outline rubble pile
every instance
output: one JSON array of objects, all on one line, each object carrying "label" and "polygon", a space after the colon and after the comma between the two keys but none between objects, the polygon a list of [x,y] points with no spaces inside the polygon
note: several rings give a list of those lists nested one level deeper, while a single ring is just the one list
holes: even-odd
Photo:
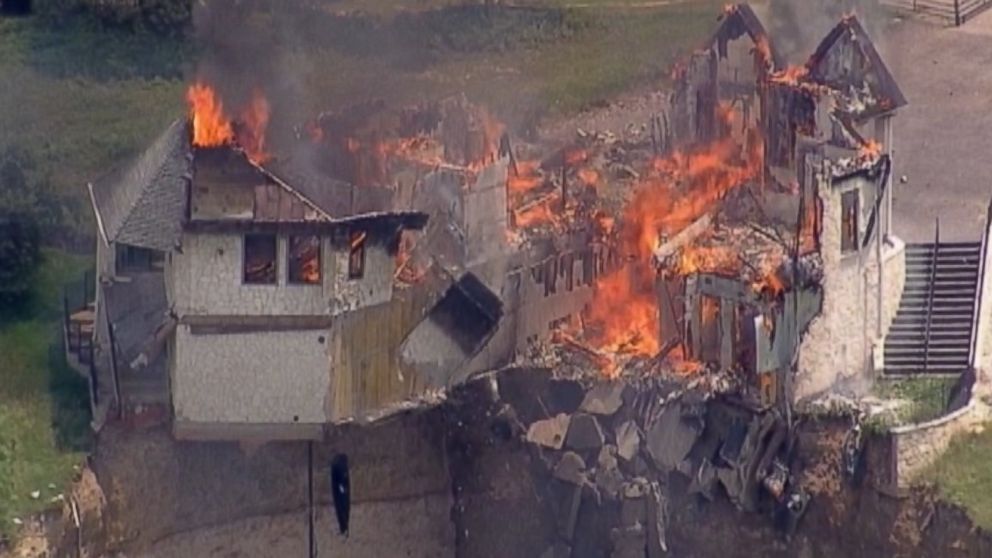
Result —
[{"label": "rubble pile", "polygon": [[673,482],[688,486],[688,492],[712,500],[724,492],[739,509],[768,513],[784,519],[788,529],[795,529],[809,502],[809,495],[798,485],[791,461],[794,436],[778,413],[753,414],[713,399],[712,387],[700,378],[686,383],[647,377],[640,382],[623,381],[597,382],[588,389],[575,411],[534,421],[526,428],[526,440],[532,445],[551,476],[559,540],[541,556],[566,556],[583,535],[576,528],[581,514],[612,506],[620,510],[610,530],[613,557],[663,556],[667,552],[668,494]]}]

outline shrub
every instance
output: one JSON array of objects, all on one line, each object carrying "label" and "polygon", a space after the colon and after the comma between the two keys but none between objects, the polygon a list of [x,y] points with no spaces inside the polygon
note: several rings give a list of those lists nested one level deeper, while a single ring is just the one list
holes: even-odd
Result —
[{"label": "shrub", "polygon": [[172,34],[184,31],[192,21],[192,0],[38,0],[38,13],[56,22],[63,23],[76,16],[85,15],[91,16],[104,25],[116,27],[122,27],[137,31],[146,30],[163,34]]},{"label": "shrub", "polygon": [[28,301],[37,268],[41,262],[40,239],[37,225],[28,217],[21,215],[0,216],[0,317],[7,316],[21,310]]}]

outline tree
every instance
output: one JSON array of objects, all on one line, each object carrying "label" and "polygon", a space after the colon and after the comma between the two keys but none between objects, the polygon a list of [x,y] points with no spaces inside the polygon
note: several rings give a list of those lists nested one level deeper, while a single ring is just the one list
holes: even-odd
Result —
[{"label": "tree", "polygon": [[22,309],[24,304],[28,301],[36,272],[41,260],[39,232],[36,223],[28,217],[21,215],[0,216],[0,316],[8,315]]}]

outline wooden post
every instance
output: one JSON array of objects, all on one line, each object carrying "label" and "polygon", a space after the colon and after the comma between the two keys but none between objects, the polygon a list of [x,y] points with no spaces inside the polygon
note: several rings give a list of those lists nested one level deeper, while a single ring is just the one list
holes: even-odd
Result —
[{"label": "wooden post", "polygon": [[955,26],[960,26],[962,23],[960,8],[960,0],[954,0],[954,6]]}]

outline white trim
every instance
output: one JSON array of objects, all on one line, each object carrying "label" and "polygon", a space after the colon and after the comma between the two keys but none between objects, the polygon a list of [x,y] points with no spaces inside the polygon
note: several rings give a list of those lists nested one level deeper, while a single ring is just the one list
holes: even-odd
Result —
[{"label": "white trim", "polygon": [[110,244],[103,222],[101,215],[96,203],[92,183],[87,182],[87,186],[88,194],[93,208],[100,234],[105,244],[109,246]]}]

